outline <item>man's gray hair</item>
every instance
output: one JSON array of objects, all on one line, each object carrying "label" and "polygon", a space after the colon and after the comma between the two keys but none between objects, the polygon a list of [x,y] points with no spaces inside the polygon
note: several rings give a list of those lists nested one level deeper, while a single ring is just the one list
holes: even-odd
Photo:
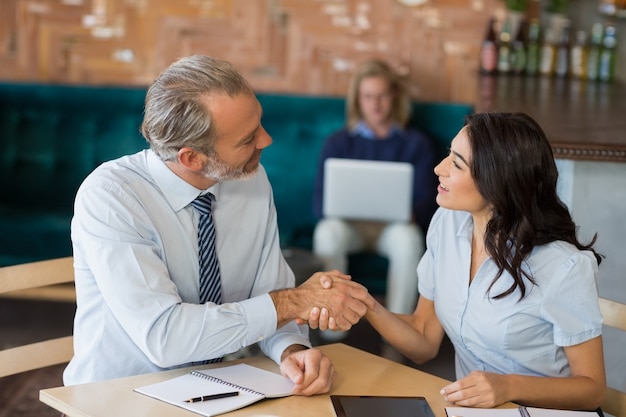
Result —
[{"label": "man's gray hair", "polygon": [[239,95],[255,95],[252,87],[231,63],[212,57],[200,55],[195,55],[179,59],[161,73],[147,91],[145,102],[144,117],[141,129],[143,135],[150,145],[152,150],[163,160],[176,160],[178,151],[185,146],[207,154],[213,152],[216,129],[209,111],[203,99],[207,100],[216,95],[227,95],[231,97]]}]

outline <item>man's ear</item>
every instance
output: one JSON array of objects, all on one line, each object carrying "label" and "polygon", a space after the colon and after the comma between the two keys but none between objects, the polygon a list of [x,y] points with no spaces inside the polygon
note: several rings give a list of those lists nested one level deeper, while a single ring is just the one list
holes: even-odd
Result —
[{"label": "man's ear", "polygon": [[182,147],[178,152],[178,162],[188,169],[194,171],[200,171],[204,168],[205,156],[201,153],[192,149],[187,147]]}]

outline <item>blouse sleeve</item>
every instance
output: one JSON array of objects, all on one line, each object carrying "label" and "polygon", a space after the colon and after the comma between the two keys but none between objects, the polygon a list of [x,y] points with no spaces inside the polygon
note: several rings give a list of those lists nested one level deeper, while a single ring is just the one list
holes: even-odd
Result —
[{"label": "blouse sleeve", "polygon": [[588,251],[576,251],[566,259],[564,263],[554,271],[554,275],[547,286],[542,308],[544,316],[554,327],[554,343],[559,346],[571,346],[590,340],[602,334],[602,318],[599,307],[598,298],[598,265],[592,253]]},{"label": "blouse sleeve", "polygon": [[443,210],[438,210],[433,217],[427,232],[426,241],[426,246],[427,248],[418,265],[417,273],[418,277],[418,288],[420,296],[421,296],[430,300],[435,300],[435,273],[434,269],[435,261],[434,257],[439,243],[439,239],[442,237],[440,227],[442,220]]}]

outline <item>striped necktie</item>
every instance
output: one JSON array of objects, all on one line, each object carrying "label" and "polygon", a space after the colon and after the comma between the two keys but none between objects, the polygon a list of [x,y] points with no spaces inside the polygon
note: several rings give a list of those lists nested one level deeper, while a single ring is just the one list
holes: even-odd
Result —
[{"label": "striped necktie", "polygon": [[193,207],[198,211],[200,215],[198,227],[198,240],[199,252],[200,280],[199,284],[200,292],[200,303],[213,302],[217,304],[221,304],[221,285],[219,263],[216,251],[215,238],[216,234],[211,213],[211,208],[215,197],[212,193],[207,193],[196,198],[192,203]]}]

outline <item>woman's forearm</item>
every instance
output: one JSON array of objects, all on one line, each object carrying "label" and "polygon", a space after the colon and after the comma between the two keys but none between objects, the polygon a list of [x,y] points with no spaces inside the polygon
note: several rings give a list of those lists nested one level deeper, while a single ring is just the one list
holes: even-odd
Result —
[{"label": "woman's forearm", "polygon": [[536,377],[516,375],[506,375],[508,390],[511,396],[510,400],[528,406],[577,410],[595,410],[601,405],[605,395],[606,387],[604,381],[597,381],[587,376],[563,377]]},{"label": "woman's forearm", "polygon": [[376,308],[367,312],[365,317],[368,321],[380,334],[385,340],[404,355],[416,363],[421,364],[435,357],[438,352],[443,336],[443,331],[438,332],[434,331],[428,331],[428,326],[418,326],[414,316],[412,315],[403,315],[395,314],[387,310],[378,303]]}]

